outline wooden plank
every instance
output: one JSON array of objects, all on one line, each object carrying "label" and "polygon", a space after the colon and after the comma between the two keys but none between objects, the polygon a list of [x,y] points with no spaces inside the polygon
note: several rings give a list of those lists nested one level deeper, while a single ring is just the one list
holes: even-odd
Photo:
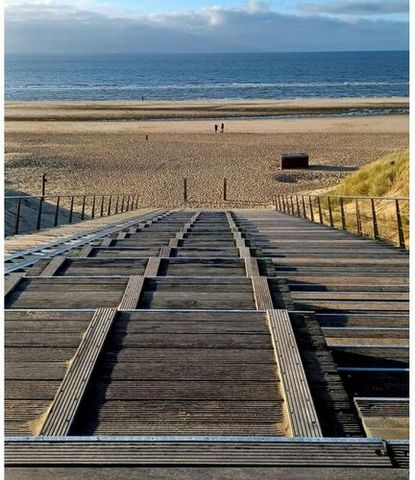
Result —
[{"label": "wooden plank", "polygon": [[177,248],[179,245],[179,240],[177,238],[173,238],[169,240],[169,244],[168,246],[172,248]]},{"label": "wooden plank", "polygon": [[239,246],[239,253],[241,258],[250,258],[251,256],[250,249],[247,247],[243,246]]},{"label": "wooden plank", "polygon": [[245,261],[246,275],[247,277],[260,276],[259,268],[258,263],[256,258],[253,258],[249,256],[245,256]]},{"label": "wooden plank", "polygon": [[252,276],[251,279],[254,296],[257,310],[262,310],[273,309],[273,303],[267,279],[266,277],[256,276]]},{"label": "wooden plank", "polygon": [[148,261],[144,275],[146,277],[155,277],[159,274],[158,273],[160,267],[161,259],[160,257],[150,257]]},{"label": "wooden plank", "polygon": [[298,440],[274,437],[260,438],[254,436],[240,437],[214,437],[209,438],[194,436],[187,439],[172,436],[162,437],[145,437],[119,437],[115,440],[105,436],[98,439],[75,438],[57,439],[6,439],[5,452],[5,460],[6,466],[36,465],[40,466],[67,465],[221,465],[252,465],[305,467],[309,466],[352,467],[391,467],[392,463],[382,441],[373,439],[322,439],[318,442],[307,439]]},{"label": "wooden plank", "polygon": [[161,247],[160,251],[160,255],[159,256],[163,258],[170,257],[171,255],[171,247]]},{"label": "wooden plank", "polygon": [[63,266],[66,260],[66,256],[58,256],[54,258],[53,258],[40,274],[39,276],[42,277],[47,277],[55,275],[58,270]]},{"label": "wooden plank", "polygon": [[123,231],[121,232],[119,232],[117,236],[117,240],[121,240],[126,238],[127,232]]},{"label": "wooden plank", "polygon": [[76,353],[57,392],[50,409],[40,430],[40,435],[49,436],[64,436],[68,434],[87,386],[104,343],[107,337],[110,328],[115,318],[117,309],[97,309],[83,337]]},{"label": "wooden plank", "polygon": [[24,275],[23,273],[12,273],[5,279],[5,283],[4,292],[5,297],[11,293],[18,285],[22,279],[23,279]]},{"label": "wooden plank", "polygon": [[112,242],[112,238],[108,237],[109,238],[105,238],[101,243],[100,247],[110,247],[110,246]]},{"label": "wooden plank", "polygon": [[131,276],[126,287],[124,294],[118,308],[121,310],[136,309],[137,307],[144,283],[144,276]]},{"label": "wooden plank", "polygon": [[287,310],[267,309],[267,316],[273,344],[276,361],[277,361],[285,399],[286,403],[286,409],[292,435],[295,437],[322,437],[322,432],[309,388],[289,316]]},{"label": "wooden plank", "polygon": [[93,247],[89,244],[87,244],[83,246],[79,252],[78,257],[88,257],[91,253],[93,249]]}]

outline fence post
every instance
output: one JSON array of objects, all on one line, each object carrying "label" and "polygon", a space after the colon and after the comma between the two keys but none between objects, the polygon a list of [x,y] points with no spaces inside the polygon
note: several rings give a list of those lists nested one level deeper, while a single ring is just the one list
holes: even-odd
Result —
[{"label": "fence post", "polygon": [[321,224],[325,224],[324,223],[322,212],[320,196],[317,196],[318,210],[319,216],[319,220]]},{"label": "fence post", "polygon": [[302,197],[302,201],[303,213],[303,217],[306,218],[307,218],[306,210],[305,201],[304,195],[300,196]]},{"label": "fence post", "polygon": [[312,203],[311,196],[309,196],[309,201],[310,213],[311,221],[315,222],[314,221],[314,215]]},{"label": "fence post", "polygon": [[114,213],[116,214],[118,213],[119,205],[119,194],[117,194],[117,198],[116,202],[115,211]]},{"label": "fence post", "polygon": [[359,235],[362,235],[362,232],[360,215],[359,200],[357,199],[355,200],[356,208],[356,217],[357,227],[357,231]]},{"label": "fence post", "polygon": [[96,197],[94,194],[93,199],[91,213],[91,218],[94,219],[95,217],[95,209]]},{"label": "fence post", "polygon": [[124,211],[124,204],[125,200],[125,196],[123,193],[121,203],[121,213],[125,212]]},{"label": "fence post", "polygon": [[296,196],[296,200],[297,212],[297,216],[299,217],[301,216],[300,207],[298,196],[297,194]]},{"label": "fence post", "polygon": [[40,230],[41,228],[41,221],[42,209],[44,198],[45,197],[40,197],[39,202],[38,212],[37,219],[36,230]]},{"label": "fence post", "polygon": [[103,194],[101,197],[101,204],[100,213],[100,217],[103,217],[104,211],[104,200],[105,196]]},{"label": "fence post", "polygon": [[187,202],[188,198],[187,189],[187,178],[184,178],[183,180],[183,184],[184,192],[183,190],[184,198],[184,202]]},{"label": "fence post", "polygon": [[342,229],[345,230],[346,230],[346,223],[344,207],[343,199],[344,198],[340,197],[339,202],[340,203],[341,217]]},{"label": "fence post", "polygon": [[110,216],[111,214],[112,194],[111,194],[109,198],[107,213],[107,216]]},{"label": "fence post", "polygon": [[16,208],[16,216],[15,220],[14,233],[15,235],[18,234],[19,225],[20,219],[21,201],[21,198],[18,198]]},{"label": "fence post", "polygon": [[403,230],[402,221],[399,204],[399,200],[397,199],[395,200],[396,210],[397,224],[398,230],[399,244],[401,248],[406,248],[404,234]]},{"label": "fence post", "polygon": [[223,189],[223,200],[226,201],[227,201],[227,178],[224,178]]},{"label": "fence post", "polygon": [[330,197],[326,197],[328,198],[328,203],[329,217],[329,221],[330,227],[334,227],[333,216],[331,203],[331,199]]},{"label": "fence post", "polygon": [[72,196],[71,199],[70,211],[69,216],[69,224],[72,224],[73,218],[74,199],[74,196]]},{"label": "fence post", "polygon": [[85,216],[85,207],[86,197],[84,194],[83,199],[81,215],[81,220],[84,220]]},{"label": "fence post", "polygon": [[295,215],[294,210],[295,212],[294,206],[293,197],[294,196],[290,195],[291,211],[292,215]]},{"label": "fence post", "polygon": [[377,220],[376,211],[375,201],[372,197],[371,202],[372,215],[373,229],[373,234],[375,239],[378,239],[379,237],[379,233]]},{"label": "fence post", "polygon": [[57,197],[57,202],[56,207],[54,221],[54,227],[58,226],[59,220],[60,202],[60,196]]}]

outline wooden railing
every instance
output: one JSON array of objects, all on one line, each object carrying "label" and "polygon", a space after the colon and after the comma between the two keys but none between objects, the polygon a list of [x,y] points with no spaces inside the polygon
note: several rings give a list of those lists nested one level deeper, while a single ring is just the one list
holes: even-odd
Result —
[{"label": "wooden railing", "polygon": [[275,209],[288,214],[308,219],[314,222],[324,224],[330,227],[350,231],[364,237],[370,237],[391,243],[402,248],[408,248],[409,242],[409,197],[383,197],[349,196],[307,195],[279,195],[274,198]]},{"label": "wooden railing", "polygon": [[13,216],[13,223],[12,234],[18,234],[21,230],[21,221],[32,222],[34,227],[29,230],[39,230],[65,224],[70,224],[85,220],[109,216],[134,210],[138,208],[139,200],[139,194],[104,194],[92,195],[56,195],[34,196],[27,195],[17,196],[5,196],[5,204],[6,202],[5,212],[6,218],[9,214]]}]

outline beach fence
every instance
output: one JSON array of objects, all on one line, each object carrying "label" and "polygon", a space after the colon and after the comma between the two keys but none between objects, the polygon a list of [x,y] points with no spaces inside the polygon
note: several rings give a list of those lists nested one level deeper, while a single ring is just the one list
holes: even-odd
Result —
[{"label": "beach fence", "polygon": [[274,200],[276,210],[313,221],[330,227],[348,231],[358,235],[384,241],[404,249],[409,248],[409,197],[334,196],[322,195],[277,195]]},{"label": "beach fence", "polygon": [[61,225],[76,223],[86,220],[113,215],[139,209],[139,193],[123,193],[119,194],[52,195],[33,196],[29,195],[5,196],[5,236],[27,233]]}]

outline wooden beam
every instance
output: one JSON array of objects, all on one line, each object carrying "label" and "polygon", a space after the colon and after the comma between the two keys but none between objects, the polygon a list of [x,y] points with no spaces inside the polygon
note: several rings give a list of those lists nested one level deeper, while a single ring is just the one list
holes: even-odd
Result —
[{"label": "wooden beam", "polygon": [[259,268],[258,263],[256,258],[251,257],[247,255],[243,256],[241,251],[241,257],[244,257],[245,262],[246,276],[249,277],[254,277],[260,276]]},{"label": "wooden beam", "polygon": [[150,257],[147,264],[144,275],[146,277],[156,277],[158,274],[159,269],[161,262],[161,257]]},{"label": "wooden beam", "polygon": [[[30,466],[53,467],[60,466],[135,465],[180,465],[243,466],[252,465],[268,467],[275,466],[303,469],[309,467],[384,468],[386,472],[391,470],[390,479],[395,477],[388,443],[378,439],[355,438],[321,439],[317,442],[313,439],[296,439],[272,437],[267,438],[252,435],[247,437],[220,437],[192,436],[191,438],[167,436],[129,437],[104,437],[53,439],[44,439],[27,437],[6,439],[5,450],[5,460],[6,466],[26,467]],[[290,478],[306,478],[306,474],[299,477],[288,474]],[[323,478],[330,478],[330,472]],[[238,478],[233,475],[227,478]],[[345,474],[344,478],[352,478]]]},{"label": "wooden beam", "polygon": [[93,249],[93,247],[89,244],[87,244],[83,246],[79,252],[78,257],[88,257],[92,251]]},{"label": "wooden beam", "polygon": [[58,256],[54,258],[53,258],[39,275],[39,277],[49,277],[55,275],[58,270],[63,266],[66,260],[66,256]]},{"label": "wooden beam", "polygon": [[267,309],[267,315],[268,323],[271,334],[275,357],[277,362],[286,405],[286,409],[292,436],[297,437],[323,437],[322,432],[310,391],[300,355],[289,315],[287,310]]},{"label": "wooden beam", "polygon": [[252,276],[251,278],[254,295],[257,310],[273,309],[273,303],[267,279],[266,277],[258,276]]},{"label": "wooden beam", "polygon": [[144,276],[131,276],[126,287],[124,294],[118,308],[121,310],[125,310],[136,309],[138,304],[141,293],[144,283]]},{"label": "wooden beam", "polygon": [[98,358],[108,334],[110,328],[116,316],[117,310],[105,308],[106,309],[97,309],[84,335],[73,359],[58,390],[40,431],[40,435],[45,436],[64,436],[68,435]]},{"label": "wooden beam", "polygon": [[5,297],[11,293],[17,286],[20,282],[23,279],[24,275],[23,273],[12,273],[5,279],[5,283],[4,292]]},{"label": "wooden beam", "polygon": [[161,247],[159,256],[164,258],[165,257],[170,257],[171,255],[171,247]]}]

